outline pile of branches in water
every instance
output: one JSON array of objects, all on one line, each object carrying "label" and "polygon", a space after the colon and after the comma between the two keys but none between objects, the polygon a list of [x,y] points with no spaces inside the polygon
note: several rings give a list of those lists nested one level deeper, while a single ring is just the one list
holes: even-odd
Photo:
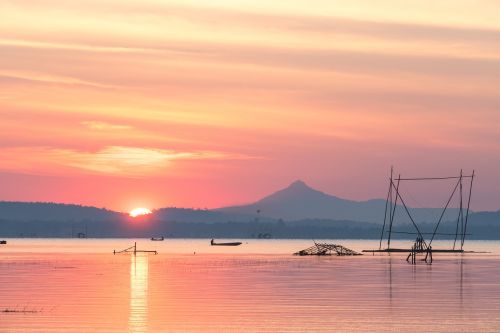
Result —
[{"label": "pile of branches in water", "polygon": [[361,255],[361,254],[353,250],[347,248],[341,245],[324,243],[318,243],[314,242],[315,245],[309,248],[294,253],[294,255],[298,255],[302,256],[309,255],[331,255],[335,254],[339,256],[356,255]]}]

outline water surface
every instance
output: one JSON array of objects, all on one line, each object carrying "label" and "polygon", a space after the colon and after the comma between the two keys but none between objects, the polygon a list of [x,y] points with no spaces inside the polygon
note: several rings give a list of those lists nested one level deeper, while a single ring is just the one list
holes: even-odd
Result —
[{"label": "water surface", "polygon": [[[161,242],[121,239],[8,239],[8,245],[0,247],[0,312],[0,331],[5,332],[201,332],[305,332],[335,331],[384,332],[418,331],[425,332],[497,332],[500,328],[500,242],[469,241],[465,249],[492,252],[484,254],[436,254],[432,266],[421,262],[412,266],[404,260],[405,255],[368,255],[352,257],[297,257],[290,254],[311,245],[308,240],[244,240],[240,247],[211,247],[208,240],[167,240]],[[378,247],[378,241],[337,240],[329,242],[339,243],[356,250]],[[158,250],[160,254],[127,254],[113,255],[112,251],[129,247],[135,241],[139,249]],[[394,245],[403,246],[409,242],[398,241]]]}]

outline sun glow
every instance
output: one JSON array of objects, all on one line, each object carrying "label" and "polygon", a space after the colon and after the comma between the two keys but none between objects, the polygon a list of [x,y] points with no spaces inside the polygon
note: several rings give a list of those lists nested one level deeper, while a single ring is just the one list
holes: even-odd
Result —
[{"label": "sun glow", "polygon": [[151,214],[153,212],[149,209],[145,208],[136,208],[132,210],[131,210],[129,214],[131,217],[135,217],[140,216]]}]

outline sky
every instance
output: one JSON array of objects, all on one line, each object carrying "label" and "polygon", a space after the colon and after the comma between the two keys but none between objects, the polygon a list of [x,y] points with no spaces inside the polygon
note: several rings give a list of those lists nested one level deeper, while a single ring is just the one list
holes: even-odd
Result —
[{"label": "sky", "polygon": [[[106,0],[0,0],[0,200],[75,203],[125,211],[138,207],[188,207],[209,208],[251,202],[300,178],[314,188],[345,198],[359,200],[385,197],[390,168],[405,176],[439,176],[476,171],[472,208],[476,210],[500,210],[500,2],[493,0],[396,1],[392,0],[287,1],[279,2],[253,0],[210,1]],[[448,183],[441,192],[423,187],[406,189],[420,205],[441,207]]]}]

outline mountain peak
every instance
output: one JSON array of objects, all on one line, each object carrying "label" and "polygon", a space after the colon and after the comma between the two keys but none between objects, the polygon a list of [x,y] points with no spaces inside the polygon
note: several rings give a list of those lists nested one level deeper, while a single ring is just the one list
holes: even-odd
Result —
[{"label": "mountain peak", "polygon": [[298,189],[310,189],[310,188],[304,181],[300,180],[296,180],[287,187],[291,189],[293,188]]},{"label": "mountain peak", "polygon": [[264,198],[259,201],[260,203],[268,201],[279,201],[288,202],[289,200],[293,200],[299,202],[303,202],[304,200],[308,201],[320,200],[327,195],[319,191],[314,189],[307,185],[304,181],[300,180],[296,180],[287,187],[276,192]]}]

